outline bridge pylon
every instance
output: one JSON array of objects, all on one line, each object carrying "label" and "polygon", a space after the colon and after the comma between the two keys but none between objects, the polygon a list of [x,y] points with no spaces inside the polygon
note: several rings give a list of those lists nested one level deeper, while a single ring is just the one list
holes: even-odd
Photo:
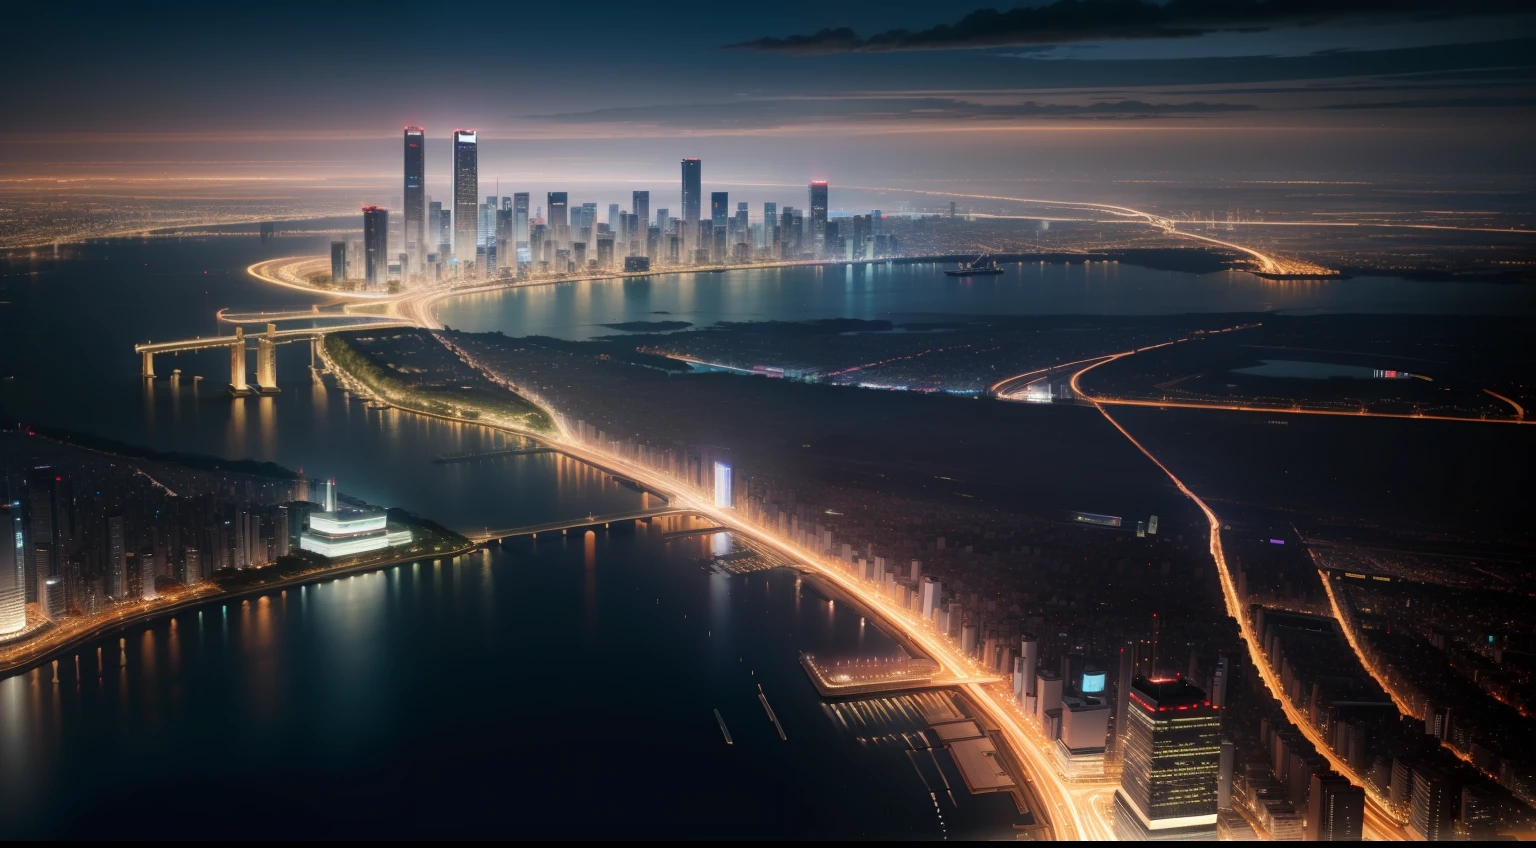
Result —
[{"label": "bridge pylon", "polygon": [[142,354],[142,369],[141,376],[147,379],[151,379],[155,377],[153,362],[153,353],[145,350]]},{"label": "bridge pylon", "polygon": [[247,350],[244,340],[244,332],[242,327],[235,327],[235,343],[230,345],[231,361],[231,375],[228,391],[230,395],[237,397],[243,397],[254,393],[247,383]]},{"label": "bridge pylon", "polygon": [[268,323],[266,334],[258,338],[257,355],[257,381],[256,392],[260,394],[276,394],[280,391],[277,385],[275,376],[276,366],[275,360],[276,342],[275,338],[276,324]]}]

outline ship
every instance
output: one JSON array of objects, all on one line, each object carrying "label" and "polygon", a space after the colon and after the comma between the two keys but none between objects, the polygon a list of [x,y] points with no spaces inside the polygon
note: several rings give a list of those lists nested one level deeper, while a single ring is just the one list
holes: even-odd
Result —
[{"label": "ship", "polygon": [[965,277],[987,275],[995,275],[1004,273],[1003,269],[998,267],[996,261],[988,258],[986,254],[983,254],[973,261],[968,263],[961,263],[957,269],[944,271],[947,276],[956,277]]}]

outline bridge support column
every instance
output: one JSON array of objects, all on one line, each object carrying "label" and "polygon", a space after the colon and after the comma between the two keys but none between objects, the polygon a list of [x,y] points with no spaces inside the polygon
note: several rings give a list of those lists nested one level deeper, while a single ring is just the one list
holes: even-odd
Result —
[{"label": "bridge support column", "polygon": [[261,394],[275,394],[279,392],[275,379],[275,358],[276,344],[274,336],[276,329],[276,324],[268,324],[266,335],[258,338],[257,357],[257,384],[256,391]]},{"label": "bridge support column", "polygon": [[231,375],[228,391],[233,396],[239,397],[248,395],[253,393],[246,380],[247,368],[247,350],[244,339],[243,328],[237,327],[235,333],[236,342],[230,346],[231,360]]},{"label": "bridge support column", "polygon": [[153,362],[153,353],[145,350],[142,354],[142,377],[147,378],[151,378],[155,377]]}]

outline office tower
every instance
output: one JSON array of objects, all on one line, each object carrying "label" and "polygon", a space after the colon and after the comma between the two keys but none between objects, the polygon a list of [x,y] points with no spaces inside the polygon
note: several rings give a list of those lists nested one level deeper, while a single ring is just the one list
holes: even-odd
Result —
[{"label": "office tower", "polygon": [[724,228],[728,226],[728,221],[730,216],[728,192],[712,192],[710,196],[710,209],[711,213],[710,220],[713,226],[717,228]]},{"label": "office tower", "polygon": [[470,263],[474,261],[476,253],[478,190],[478,147],[476,130],[457,130],[453,132],[454,184],[453,213],[453,235],[452,254],[461,263]]},{"label": "office tower", "polygon": [[597,241],[597,255],[596,259],[599,267],[605,269],[609,268],[613,265],[614,255],[614,240],[611,234],[600,235]]},{"label": "office tower", "polygon": [[[529,215],[530,195],[526,191],[513,194],[514,230],[514,238],[517,248],[527,248],[529,241]],[[518,261],[526,261],[520,257]]]},{"label": "office tower", "polygon": [[430,201],[426,215],[423,254],[438,251],[441,245],[448,243],[448,231],[444,224],[444,216],[441,201]]},{"label": "office tower", "polygon": [[732,465],[717,461],[713,463],[714,473],[714,505],[718,508],[732,508],[734,504],[732,482]]},{"label": "office tower", "polygon": [[18,632],[26,627],[26,576],[23,526],[20,501],[8,500],[0,504],[0,636]]},{"label": "office tower", "polygon": [[476,241],[477,247],[485,247],[492,243],[494,237],[495,215],[497,208],[497,198],[493,196],[487,196],[484,203],[480,204],[477,209],[477,220]]},{"label": "office tower", "polygon": [[924,620],[931,623],[934,619],[934,612],[938,608],[941,591],[941,582],[930,575],[922,578],[920,595],[921,613]]},{"label": "office tower", "polygon": [[701,161],[696,158],[686,158],[681,161],[681,191],[682,213],[681,219],[684,223],[684,233],[691,235],[697,230],[696,224],[700,220],[702,196],[701,189]]},{"label": "office tower", "polygon": [[124,518],[120,513],[106,517],[107,555],[104,565],[105,593],[114,600],[121,600],[125,597],[126,587],[126,536]]},{"label": "office tower", "polygon": [[732,222],[734,233],[733,243],[750,242],[750,235],[748,205],[746,202],[738,202],[735,216]]},{"label": "office tower", "polygon": [[826,250],[826,238],[828,207],[828,183],[824,181],[812,181],[809,186],[809,217],[812,242],[810,246],[816,258],[822,258]]},{"label": "office tower", "polygon": [[872,258],[867,254],[866,243],[872,238],[872,221],[871,216],[854,215],[852,221],[851,259],[863,259]]},{"label": "office tower", "polygon": [[203,581],[201,553],[198,548],[189,547],[184,550],[183,558],[183,582],[188,586],[195,586]]},{"label": "office tower", "polygon": [[364,222],[364,273],[365,287],[370,289],[384,286],[387,282],[388,264],[388,210],[380,207],[372,206],[362,207]]},{"label": "office tower", "polygon": [[158,598],[156,579],[159,574],[158,560],[153,550],[148,548],[140,552],[138,559],[141,576],[141,593],[140,598],[144,600],[154,600]]},{"label": "office tower", "polygon": [[1305,827],[1305,838],[1309,841],[1362,841],[1365,798],[1363,788],[1352,784],[1348,779],[1332,772],[1312,773],[1307,803],[1308,811]]},{"label": "office tower", "polygon": [[619,226],[620,205],[616,203],[610,203],[608,207],[607,219],[607,223],[611,231],[617,231]]},{"label": "office tower", "polygon": [[426,253],[430,252],[427,248],[427,231],[424,218],[425,208],[424,128],[407,126],[404,131],[404,237],[405,247],[410,259],[410,269],[402,269],[405,274],[420,268]]},{"label": "office tower", "polygon": [[546,223],[548,232],[558,243],[563,244],[569,241],[568,197],[566,192],[549,192],[547,196]]},{"label": "office tower", "polygon": [[333,283],[339,283],[346,278],[346,246],[344,241],[332,241],[330,245],[331,267],[331,278]]},{"label": "office tower", "polygon": [[645,255],[650,255],[645,249],[645,231],[649,223],[650,215],[650,204],[649,191],[633,191],[631,212],[638,222],[641,252]]},{"label": "office tower", "polygon": [[727,226],[713,226],[713,248],[711,252],[712,260],[717,263],[722,263],[728,258],[727,233]]},{"label": "office tower", "polygon": [[670,226],[669,209],[661,208],[656,211],[655,226],[662,231],[663,234],[667,234]]},{"label": "office tower", "polygon": [[1434,767],[1421,765],[1413,767],[1409,800],[1410,814],[1410,827],[1419,838],[1431,841],[1450,840],[1454,838],[1453,822],[1456,811],[1459,789],[1445,773]]},{"label": "office tower", "polygon": [[1117,837],[1124,840],[1213,838],[1216,823],[1220,757],[1221,712],[1208,701],[1204,692],[1183,679],[1137,678],[1132,682],[1123,736],[1123,768],[1119,787],[1115,794],[1115,829]]},{"label": "office tower", "polygon": [[1039,643],[1037,638],[1032,634],[1025,633],[1021,638],[1022,682],[1020,700],[1026,707],[1026,712],[1033,712],[1037,693],[1036,679],[1039,657]]},{"label": "office tower", "polygon": [[1220,745],[1220,752],[1217,789],[1217,808],[1222,811],[1231,810],[1232,806],[1231,801],[1232,782],[1235,766],[1235,745],[1230,739],[1222,738]]},{"label": "office tower", "polygon": [[778,232],[779,222],[776,202],[765,202],[763,206],[762,231],[762,248],[772,256],[775,252],[774,247],[778,240]]}]

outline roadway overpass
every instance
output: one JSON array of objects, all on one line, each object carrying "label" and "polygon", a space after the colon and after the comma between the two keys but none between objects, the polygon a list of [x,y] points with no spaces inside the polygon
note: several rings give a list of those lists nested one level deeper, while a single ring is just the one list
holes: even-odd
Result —
[{"label": "roadway overpass", "polygon": [[246,381],[248,340],[243,327],[236,326],[233,336],[201,337],[189,340],[135,345],[135,351],[142,356],[142,376],[147,379],[155,377],[153,357],[157,354],[175,354],[215,348],[228,348],[230,352],[231,372],[229,391],[236,396],[277,393],[278,389],[275,380],[275,345],[304,340],[314,342],[331,332],[412,327],[412,322],[396,319],[382,319],[374,316],[375,320],[343,327],[306,328],[277,331],[275,324],[268,322],[266,332],[253,337],[257,340],[257,380],[254,389]]}]

